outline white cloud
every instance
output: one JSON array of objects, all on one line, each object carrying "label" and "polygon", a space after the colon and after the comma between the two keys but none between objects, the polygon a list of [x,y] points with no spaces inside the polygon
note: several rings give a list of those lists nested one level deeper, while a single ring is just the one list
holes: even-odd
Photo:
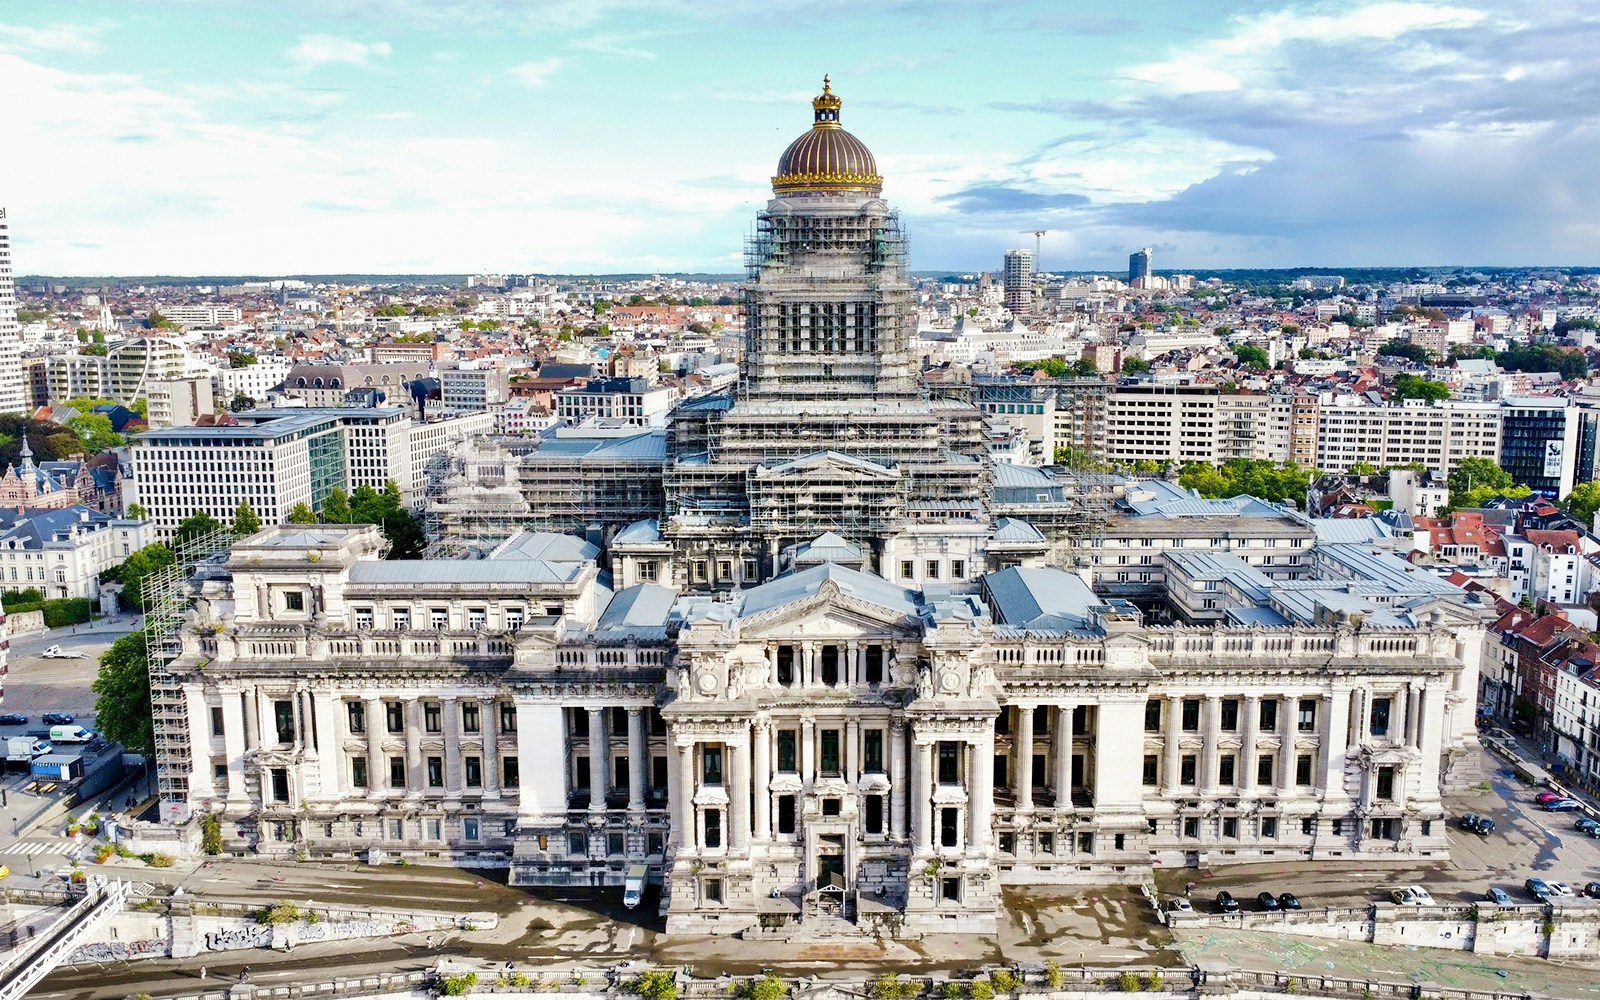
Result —
[{"label": "white cloud", "polygon": [[369,69],[373,59],[389,56],[393,51],[387,42],[381,41],[366,43],[325,34],[303,35],[297,44],[287,52],[289,60],[309,68],[331,63],[340,63]]},{"label": "white cloud", "polygon": [[531,88],[542,87],[548,82],[548,78],[563,66],[563,60],[555,57],[543,59],[521,64],[510,69],[511,75],[524,86]]},{"label": "white cloud", "polygon": [[34,50],[44,50],[80,54],[96,54],[101,48],[97,36],[105,30],[105,25],[76,25],[64,24],[39,28],[10,24],[0,24],[0,51],[24,53]]},{"label": "white cloud", "polygon": [[611,34],[594,36],[571,43],[571,48],[629,59],[644,60],[655,60],[657,57],[655,52],[627,43],[627,39],[637,37]]}]

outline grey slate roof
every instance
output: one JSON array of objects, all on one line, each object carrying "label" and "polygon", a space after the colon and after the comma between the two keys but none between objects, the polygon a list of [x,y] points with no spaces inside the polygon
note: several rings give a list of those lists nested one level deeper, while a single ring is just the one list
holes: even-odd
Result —
[{"label": "grey slate roof", "polygon": [[1090,619],[1090,609],[1104,603],[1080,577],[1060,569],[1013,567],[984,576],[984,587],[997,620],[1017,628],[1033,630],[1061,630],[1086,628]]},{"label": "grey slate roof", "polygon": [[562,583],[573,581],[581,575],[586,564],[527,559],[485,560],[434,559],[424,560],[360,561],[351,566],[349,579],[354,584],[405,584],[437,587],[458,584],[473,584]]},{"label": "grey slate roof", "polygon": [[815,595],[825,580],[832,580],[843,594],[903,615],[917,616],[920,603],[917,592],[899,587],[873,574],[829,563],[786,574],[744,592],[740,616],[748,617],[779,606],[804,600]]},{"label": "grey slate roof", "polygon": [[559,562],[585,563],[593,561],[600,555],[599,547],[575,536],[545,532],[520,531],[497,546],[487,557],[491,560],[519,560],[526,559]]}]

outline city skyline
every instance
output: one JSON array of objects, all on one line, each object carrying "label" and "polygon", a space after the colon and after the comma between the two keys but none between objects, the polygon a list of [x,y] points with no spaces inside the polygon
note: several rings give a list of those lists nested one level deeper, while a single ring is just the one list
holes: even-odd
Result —
[{"label": "city skyline", "polygon": [[1600,212],[1582,198],[1583,166],[1597,142],[1592,48],[1600,25],[1593,13],[1505,3],[1155,3],[1131,12],[1108,4],[868,5],[821,14],[783,3],[738,11],[665,3],[347,3],[324,6],[67,4],[41,9],[0,1],[0,86],[12,95],[11,155],[0,162],[18,271],[54,274],[380,273],[733,271],[781,150],[809,124],[808,102],[827,71],[844,101],[842,123],[875,152],[888,200],[904,214],[915,269],[989,270],[1044,228],[1039,270],[1121,270],[1130,251],[1149,244],[1164,268],[1593,263],[1600,248]]}]

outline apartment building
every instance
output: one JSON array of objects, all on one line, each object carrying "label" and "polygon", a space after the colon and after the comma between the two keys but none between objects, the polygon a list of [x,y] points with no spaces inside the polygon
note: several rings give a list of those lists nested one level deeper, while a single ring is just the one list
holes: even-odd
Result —
[{"label": "apartment building", "polygon": [[1477,457],[1497,462],[1500,453],[1502,417],[1500,404],[1448,401],[1433,403],[1408,399],[1397,405],[1375,402],[1362,396],[1323,397],[1319,402],[1318,427],[1315,468],[1330,471],[1344,471],[1357,464],[1371,464],[1381,469],[1416,462],[1449,475],[1464,458]]},{"label": "apartment building", "polygon": [[585,385],[568,388],[552,395],[557,418],[569,424],[575,424],[590,418],[619,420],[636,427],[661,426],[679,397],[677,388],[652,385],[648,380],[640,378],[603,378],[592,380]]},{"label": "apartment building", "polygon": [[47,599],[78,598],[97,599],[100,574],[124,561],[129,554],[155,541],[150,521],[114,517],[78,504],[62,508],[0,508],[0,590],[15,592],[34,588]]},{"label": "apartment building", "polygon": [[147,424],[152,429],[194,425],[202,416],[214,414],[213,380],[206,376],[192,376],[187,378],[154,380],[146,384]]}]

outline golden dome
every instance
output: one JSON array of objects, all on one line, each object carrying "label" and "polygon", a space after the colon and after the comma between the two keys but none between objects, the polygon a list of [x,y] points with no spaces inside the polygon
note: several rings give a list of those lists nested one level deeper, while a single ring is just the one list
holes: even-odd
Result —
[{"label": "golden dome", "polygon": [[882,178],[877,172],[874,157],[864,144],[842,128],[839,122],[840,97],[832,93],[829,78],[824,76],[824,91],[813,100],[814,122],[811,130],[796,139],[781,156],[776,173],[772,180],[774,193],[780,196],[814,194],[859,193],[875,197],[881,194]]}]

